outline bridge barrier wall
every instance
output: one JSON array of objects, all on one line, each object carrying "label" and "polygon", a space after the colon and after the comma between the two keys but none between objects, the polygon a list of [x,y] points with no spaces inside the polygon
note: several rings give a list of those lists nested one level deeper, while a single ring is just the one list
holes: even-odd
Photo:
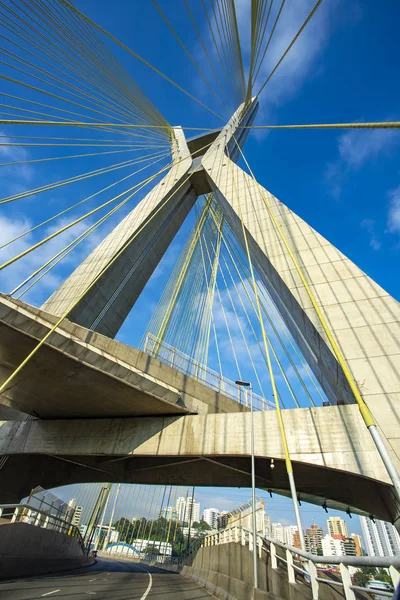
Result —
[{"label": "bridge barrier wall", "polygon": [[28,576],[72,569],[88,565],[94,563],[93,559],[87,557],[78,539],[53,530],[37,527],[28,523],[17,522],[0,525],[0,579],[7,579],[22,576]]},{"label": "bridge barrier wall", "polygon": [[[258,589],[254,590],[252,577],[253,569],[253,555],[247,546],[234,542],[211,546],[203,546],[186,558],[183,565],[160,565],[160,567],[175,571],[198,582],[222,600],[314,600],[310,584],[296,580],[295,584],[289,583],[287,569],[278,564],[277,568],[272,568],[270,555],[263,552],[258,561]],[[339,600],[345,597],[343,589],[333,584],[320,586],[318,600]],[[275,553],[285,560],[285,552],[278,546]],[[359,600],[369,600],[369,595],[360,593]]]},{"label": "bridge barrier wall", "polygon": [[283,569],[272,570],[264,555],[258,558],[258,589],[253,591],[253,555],[248,547],[239,543],[232,542],[225,544],[200,548],[194,556],[187,557],[186,562],[182,570],[182,574],[191,577],[203,585],[218,597],[224,600],[247,600],[251,599],[258,600],[282,598],[289,600],[312,600],[311,590],[308,586],[302,585],[290,586],[287,580],[287,576]]}]

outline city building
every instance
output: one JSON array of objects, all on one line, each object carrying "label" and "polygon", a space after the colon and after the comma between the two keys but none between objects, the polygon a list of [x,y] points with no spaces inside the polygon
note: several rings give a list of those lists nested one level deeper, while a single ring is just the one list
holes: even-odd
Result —
[{"label": "city building", "polygon": [[295,541],[296,533],[298,537],[298,527],[294,525],[290,525],[285,527],[284,528],[284,543],[288,545],[293,546],[295,545]]},{"label": "city building", "polygon": [[176,510],[173,506],[169,506],[167,507],[162,509],[159,514],[159,518],[164,518],[168,520],[177,520],[178,518],[177,512]]},{"label": "city building", "polygon": [[322,528],[316,525],[317,524],[312,524],[311,527],[306,529],[304,538],[306,551],[316,555],[319,555],[323,553],[322,544],[323,532]]},{"label": "city building", "polygon": [[362,516],[360,519],[362,529],[363,537],[365,541],[365,549],[368,556],[394,556],[400,554],[400,537],[393,525],[387,522],[378,520],[374,521],[367,517]]},{"label": "city building", "polygon": [[68,503],[67,507],[66,516],[69,521],[75,526],[79,527],[82,515],[83,507],[78,505],[75,498],[71,498]]},{"label": "city building", "polygon": [[218,527],[218,519],[220,515],[220,513],[218,509],[214,508],[207,508],[203,510],[202,520],[205,521],[211,528],[212,529],[217,529]]},{"label": "city building", "polygon": [[71,523],[76,526],[79,527],[82,515],[83,509],[83,507],[79,505],[78,504],[75,508],[74,513],[72,518]]},{"label": "city building", "polygon": [[222,511],[219,516],[218,521],[218,529],[224,529],[227,527],[229,518],[230,517],[230,513],[226,511]]},{"label": "city building", "polygon": [[178,520],[180,524],[199,522],[200,520],[200,503],[191,497],[179,497],[176,504],[176,511]]},{"label": "city building", "polygon": [[356,549],[356,556],[362,556],[363,554],[363,545],[361,536],[355,533],[351,533],[351,538],[354,540]]},{"label": "city building", "polygon": [[265,536],[270,537],[271,537],[272,530],[271,525],[271,519],[270,515],[265,515],[264,520]]},{"label": "city building", "polygon": [[293,539],[293,546],[301,549],[301,544],[300,537],[298,529],[294,534]]},{"label": "city building", "polygon": [[333,517],[328,517],[327,524],[328,534],[332,535],[341,535],[348,539],[348,532],[346,524],[344,520],[337,516]]},{"label": "city building", "polygon": [[325,556],[356,556],[356,546],[355,542],[352,537],[346,538],[345,536],[334,534],[335,535],[326,534],[322,539],[322,554]]},{"label": "city building", "polygon": [[343,549],[345,557],[346,556],[357,556],[357,551],[356,544],[355,540],[351,537],[349,537],[342,540]]},{"label": "city building", "polygon": [[271,537],[281,542],[281,543],[285,543],[284,533],[284,529],[281,523],[280,522],[276,522],[271,524]]}]

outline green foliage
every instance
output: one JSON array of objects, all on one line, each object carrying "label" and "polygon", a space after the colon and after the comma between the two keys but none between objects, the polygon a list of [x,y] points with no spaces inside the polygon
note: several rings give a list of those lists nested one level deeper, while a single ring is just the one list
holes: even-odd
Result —
[{"label": "green foliage", "polygon": [[192,526],[193,528],[198,530],[199,531],[207,531],[211,530],[211,528],[208,523],[207,523],[203,520],[199,521],[201,522],[194,522]]},{"label": "green foliage", "polygon": [[[176,520],[171,521],[163,517],[153,520],[148,520],[144,518],[139,519],[133,523],[123,516],[114,523],[115,528],[119,533],[119,541],[131,544],[137,539],[147,539],[150,541],[168,541],[172,546],[172,555],[177,556],[185,550],[187,545],[187,538],[183,535],[182,530]],[[154,549],[150,543],[146,553],[157,554],[158,550]],[[197,524],[201,531],[206,525],[205,529],[209,528],[206,523],[202,522]]]},{"label": "green foliage", "polygon": [[355,585],[366,587],[370,580],[376,580],[391,583],[391,578],[384,569],[380,569],[373,567],[362,567],[359,571],[355,573],[353,577]]}]

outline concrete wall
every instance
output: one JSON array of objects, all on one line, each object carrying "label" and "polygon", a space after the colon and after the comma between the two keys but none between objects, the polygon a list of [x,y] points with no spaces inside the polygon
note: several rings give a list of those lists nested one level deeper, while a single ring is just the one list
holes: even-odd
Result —
[{"label": "concrete wall", "polygon": [[0,579],[6,579],[21,576],[27,576],[77,568],[90,564],[94,561],[86,557],[80,544],[76,538],[58,532],[24,523],[10,523],[0,525]]},{"label": "concrete wall", "polygon": [[[295,584],[289,584],[286,569],[282,567],[272,570],[268,555],[263,551],[262,558],[258,558],[258,590],[253,590],[253,556],[248,547],[234,542],[216,546],[200,548],[195,554],[188,557],[182,567],[171,568],[180,572],[182,576],[189,577],[201,584],[222,600],[271,600],[281,598],[287,600],[312,600],[312,593],[310,585],[300,581]],[[342,589],[320,584],[320,600],[338,600],[344,597]],[[284,550],[277,548],[278,554],[283,555]]]}]

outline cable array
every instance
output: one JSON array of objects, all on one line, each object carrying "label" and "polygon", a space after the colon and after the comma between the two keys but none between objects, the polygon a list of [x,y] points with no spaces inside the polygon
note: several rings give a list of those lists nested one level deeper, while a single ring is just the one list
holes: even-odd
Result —
[{"label": "cable array", "polygon": [[239,401],[246,401],[232,382],[226,379],[226,373],[236,373],[239,380],[246,376],[256,382],[256,408],[261,409],[271,409],[270,396],[263,390],[270,379],[264,375],[267,357],[263,344],[257,308],[257,300],[268,329],[268,347],[271,354],[277,381],[277,391],[281,403],[284,408],[321,405],[328,402],[287,328],[268,291],[260,279],[256,278],[257,298],[253,287],[249,265],[241,245],[241,231],[235,230],[225,218],[213,195],[207,195],[195,207],[196,218],[190,235],[179,257],[149,322],[140,345],[145,351],[176,368]]}]

